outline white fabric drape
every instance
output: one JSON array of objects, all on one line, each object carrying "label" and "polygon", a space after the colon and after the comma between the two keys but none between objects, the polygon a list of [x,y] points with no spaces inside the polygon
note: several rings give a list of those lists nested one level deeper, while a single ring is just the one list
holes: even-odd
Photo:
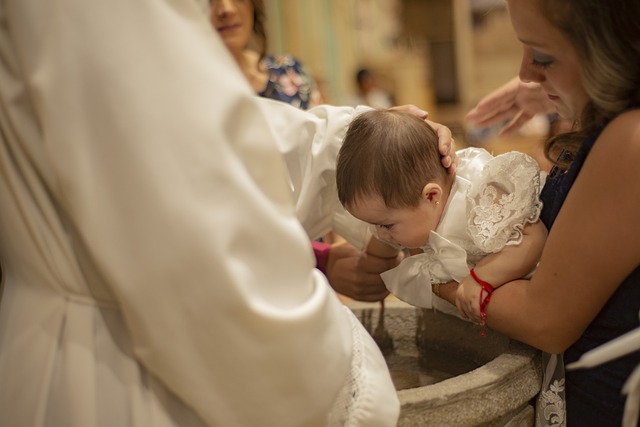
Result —
[{"label": "white fabric drape", "polygon": [[[355,110],[323,108],[309,115],[283,105],[282,117],[273,124],[212,29],[200,2],[160,0],[6,0],[0,8],[0,254],[5,278],[0,310],[0,411],[2,423],[13,426],[310,426],[325,424],[353,369],[360,373],[348,416],[354,426],[394,426],[399,404],[383,359],[372,340],[341,305],[314,264],[307,235],[297,219],[293,200],[307,207],[331,193],[328,181],[321,186],[305,175],[310,153],[338,143]],[[332,225],[328,206],[316,216],[299,211],[307,229],[318,233]],[[332,173],[330,162],[319,162],[311,168],[315,176]],[[293,144],[287,155],[290,177],[276,145]],[[316,193],[291,196],[288,182]],[[297,176],[292,164],[297,148],[302,168]]]}]

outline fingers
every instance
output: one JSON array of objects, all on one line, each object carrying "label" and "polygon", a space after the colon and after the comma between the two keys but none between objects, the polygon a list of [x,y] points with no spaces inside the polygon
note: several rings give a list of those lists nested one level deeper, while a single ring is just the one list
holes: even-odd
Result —
[{"label": "fingers", "polygon": [[341,262],[336,264],[334,270],[328,273],[327,277],[332,288],[339,293],[355,300],[371,302],[379,301],[385,298],[389,293],[384,284],[379,274],[373,274],[364,272],[358,269],[354,263],[346,262]]},{"label": "fingers", "polygon": [[457,167],[457,158],[455,158],[451,165],[448,169],[448,173],[451,175],[453,175],[456,173]]},{"label": "fingers", "polygon": [[468,320],[468,318],[462,306],[462,305],[461,301],[457,298],[456,299],[455,304],[461,317]]},{"label": "fingers", "polygon": [[377,302],[382,300],[386,298],[389,294],[389,292],[384,286],[380,287],[375,287],[353,286],[353,287],[338,289],[334,288],[337,292],[348,297],[353,299],[357,301],[370,302]]},{"label": "fingers", "polygon": [[439,151],[443,156],[447,156],[452,151],[452,147],[454,147],[454,143],[451,130],[447,127],[439,123],[428,120],[425,121],[435,130],[438,137],[438,143]]},{"label": "fingers", "polygon": [[464,297],[464,294],[461,287],[459,287],[456,293],[456,295],[455,304],[457,308],[460,315],[465,319],[470,320],[467,307],[466,300]]},{"label": "fingers", "polygon": [[384,285],[384,284],[377,286],[363,286],[359,288],[359,300],[362,301],[373,302],[380,301],[386,298],[390,293]]},{"label": "fingers", "polygon": [[449,128],[441,124],[427,120],[426,120],[429,125],[434,128],[438,136],[438,145],[439,151],[443,157],[442,157],[441,161],[444,167],[447,168],[450,174],[454,174],[457,166],[457,158],[455,152],[455,141]]},{"label": "fingers", "polygon": [[359,271],[350,283],[349,297],[361,301],[372,302],[379,301],[387,297],[389,293],[380,275],[381,274]]},{"label": "fingers", "polygon": [[375,256],[370,254],[364,253],[361,257],[359,261],[359,267],[361,271],[370,274],[377,275],[378,279],[381,273],[395,267],[399,264],[403,257],[402,253],[398,254],[393,258],[383,258]]},{"label": "fingers", "polygon": [[484,109],[482,113],[478,112],[472,115],[471,112],[467,115],[465,119],[474,126],[481,128],[486,127],[490,127],[494,125],[499,124],[507,120],[511,120],[516,116],[522,114],[522,109],[512,101],[512,102],[499,108],[488,109]]},{"label": "fingers", "polygon": [[[442,165],[443,163],[444,167],[448,169],[448,173],[451,175],[455,174],[457,168],[458,158],[457,158],[455,150],[452,150],[448,155],[444,156],[442,160]],[[452,145],[454,142],[453,137],[452,139]]]},{"label": "fingers", "polygon": [[390,110],[394,110],[403,111],[414,115],[420,118],[425,119],[428,117],[428,112],[425,111],[412,104],[405,104],[407,105],[395,106],[390,108]]},{"label": "fingers", "polygon": [[511,121],[500,130],[499,135],[502,136],[506,136],[511,134],[515,132],[521,128],[525,123],[529,121],[532,117],[528,115],[521,111],[520,114],[516,115]]},{"label": "fingers", "polygon": [[460,315],[465,319],[477,324],[480,324],[480,319],[469,306],[466,302],[459,300],[461,299],[456,299],[456,306],[458,310]]},{"label": "fingers", "polygon": [[[456,154],[455,150],[451,150],[443,156],[441,160],[442,165],[447,169],[449,174],[455,174],[457,167],[458,160]],[[451,141],[452,145],[455,143],[452,137]]]},{"label": "fingers", "polygon": [[479,296],[478,292],[480,287],[475,282],[471,283],[471,287],[465,285],[464,280],[457,289],[455,297],[455,304],[459,312],[462,317],[475,323],[480,325],[481,318],[480,316],[478,300]]},{"label": "fingers", "polygon": [[519,111],[517,99],[521,82],[518,77],[515,77],[480,100],[476,106],[466,115],[465,120],[479,127],[487,127],[497,123],[508,118],[509,119]]},{"label": "fingers", "polygon": [[505,99],[501,96],[497,96],[492,98],[488,98],[478,103],[473,109],[469,111],[465,117],[465,120],[472,122],[479,125],[482,125],[489,122],[492,123],[498,120],[509,112],[515,104],[515,98]]},{"label": "fingers", "polygon": [[477,324],[481,324],[481,319],[478,308],[477,302],[473,302],[466,300],[464,306],[464,312],[468,319]]}]

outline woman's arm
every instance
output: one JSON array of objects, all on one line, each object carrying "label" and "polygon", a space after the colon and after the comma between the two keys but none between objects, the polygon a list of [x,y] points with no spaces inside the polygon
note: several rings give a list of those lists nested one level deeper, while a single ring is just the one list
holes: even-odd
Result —
[{"label": "woman's arm", "polygon": [[637,223],[640,205],[640,110],[623,114],[608,125],[593,148],[573,186],[549,234],[538,269],[530,281],[518,281],[502,287],[495,292],[487,309],[487,324],[491,328],[551,353],[562,352],[578,338],[622,282],[638,265],[640,258],[640,228]]},{"label": "woman's arm", "polygon": [[[539,219],[537,222],[528,224],[524,227],[522,240],[519,244],[506,246],[499,252],[487,255],[473,268],[479,278],[497,288],[511,281],[525,276],[533,271],[540,258],[547,235],[547,229]],[[456,304],[463,315],[475,321],[480,321],[479,300],[481,288],[474,278],[470,274],[460,284],[457,290]]]}]

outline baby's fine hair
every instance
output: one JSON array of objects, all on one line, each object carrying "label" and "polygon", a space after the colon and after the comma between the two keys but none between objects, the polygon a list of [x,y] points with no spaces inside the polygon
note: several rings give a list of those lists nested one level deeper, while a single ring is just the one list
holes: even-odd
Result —
[{"label": "baby's fine hair", "polygon": [[372,110],[359,115],[351,122],[338,155],[336,179],[339,200],[346,208],[363,196],[380,195],[386,206],[391,208],[414,207],[418,205],[423,187],[430,182],[444,183],[449,177],[447,170],[441,165],[441,156],[438,149],[438,138],[434,129],[423,120],[413,115],[395,110]]}]

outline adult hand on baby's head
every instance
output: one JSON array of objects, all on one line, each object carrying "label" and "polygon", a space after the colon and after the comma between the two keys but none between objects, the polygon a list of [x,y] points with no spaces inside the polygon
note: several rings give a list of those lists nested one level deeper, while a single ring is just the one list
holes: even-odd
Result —
[{"label": "adult hand on baby's head", "polygon": [[438,136],[438,146],[442,157],[441,161],[444,167],[447,168],[450,174],[455,173],[457,165],[457,159],[455,153],[455,142],[449,128],[441,124],[428,120],[428,113],[414,105],[408,104],[389,108],[392,110],[398,110],[413,114],[425,120],[436,132]]},{"label": "adult hand on baby's head", "polygon": [[438,136],[438,143],[439,151],[442,156],[441,161],[442,165],[446,168],[450,174],[454,174],[456,170],[458,160],[455,153],[455,142],[452,136],[450,129],[444,125],[427,120],[427,123],[433,127]]}]

